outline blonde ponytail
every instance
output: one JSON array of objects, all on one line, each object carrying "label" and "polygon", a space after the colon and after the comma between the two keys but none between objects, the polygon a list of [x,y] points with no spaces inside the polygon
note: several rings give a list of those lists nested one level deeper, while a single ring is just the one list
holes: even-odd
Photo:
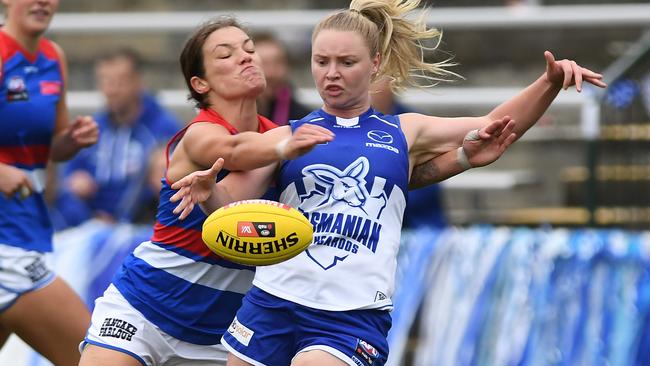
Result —
[{"label": "blonde ponytail", "polygon": [[[446,68],[455,65],[449,59],[439,62],[427,62],[424,58],[424,52],[436,50],[441,40],[442,33],[435,28],[427,28],[424,13],[416,20],[407,19],[406,15],[418,7],[420,0],[352,0],[349,9],[343,10],[331,15],[319,23],[314,30],[312,37],[312,42],[321,30],[328,29],[344,31],[355,31],[361,35],[369,48],[371,57],[378,53],[382,59],[380,69],[375,79],[387,76],[391,81],[391,87],[395,89],[402,89],[408,86],[412,86],[424,88],[433,86],[442,81],[446,81],[449,76],[460,77]],[[423,41],[435,40],[435,44],[431,47],[424,46]]]}]

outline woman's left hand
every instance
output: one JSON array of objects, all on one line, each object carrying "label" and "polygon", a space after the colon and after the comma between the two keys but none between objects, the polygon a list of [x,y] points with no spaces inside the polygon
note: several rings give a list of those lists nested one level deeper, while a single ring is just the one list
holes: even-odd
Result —
[{"label": "woman's left hand", "polygon": [[579,93],[582,91],[583,82],[587,82],[601,88],[608,86],[603,80],[603,76],[586,68],[580,66],[575,61],[566,59],[560,60],[556,60],[553,54],[549,51],[545,51],[544,54],[546,61],[546,77],[548,81],[555,85],[561,85],[561,88],[565,90],[574,85]]},{"label": "woman's left hand", "polygon": [[180,201],[178,205],[173,209],[173,213],[179,216],[180,221],[185,219],[191,212],[196,204],[200,204],[210,198],[216,185],[216,179],[217,175],[221,170],[224,163],[224,159],[218,158],[211,168],[205,170],[192,172],[171,185],[171,189],[178,190],[168,199],[173,203]]},{"label": "woman's left hand", "polygon": [[508,116],[502,118],[494,121],[487,126],[477,130],[470,131],[464,139],[462,146],[469,162],[472,167],[479,167],[487,165],[497,160],[516,139],[517,135],[513,132],[515,125],[515,121]]}]

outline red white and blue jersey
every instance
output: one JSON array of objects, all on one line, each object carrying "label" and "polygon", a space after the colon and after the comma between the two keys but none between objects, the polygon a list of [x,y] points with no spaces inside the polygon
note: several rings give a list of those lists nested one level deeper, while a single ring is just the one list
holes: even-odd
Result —
[{"label": "red white and blue jersey", "polygon": [[21,169],[30,176],[35,192],[23,200],[17,195],[8,199],[5,195],[0,195],[0,243],[41,252],[51,251],[53,230],[43,196],[45,185],[45,169],[49,157],[51,142],[56,122],[57,106],[63,90],[63,80],[59,56],[52,43],[45,39],[41,40],[37,51],[33,54],[24,49],[16,40],[0,29],[0,58],[2,62],[0,73],[0,139],[0,162]]},{"label": "red white and blue jersey", "polygon": [[314,227],[314,241],[305,251],[293,258],[275,265],[259,267],[254,279],[254,285],[275,296],[313,308],[331,311],[341,311],[365,309],[391,309],[397,256],[409,177],[408,145],[397,116],[385,115],[370,109],[357,117],[347,119],[334,116],[319,110],[292,124],[292,130],[305,123],[316,124],[331,130],[337,135],[333,141],[317,146],[309,153],[282,164],[277,181],[281,202],[288,204],[304,213]]},{"label": "red white and blue jersey", "polygon": [[[201,238],[202,225],[207,216],[197,205],[188,217],[181,221],[172,211],[178,204],[168,201],[175,191],[171,189],[169,179],[164,177],[153,236],[150,241],[142,243],[125,261],[112,281],[129,303],[163,331],[176,338],[190,343],[207,345],[218,344],[222,335],[227,329],[241,304],[244,295],[251,286],[254,273],[254,267],[240,265],[221,258],[210,251]],[[223,125],[232,135],[239,132],[214,111],[204,108],[192,122],[209,122]],[[278,126],[266,118],[259,116],[259,132],[263,133]],[[168,154],[185,132],[184,128],[168,144]],[[278,199],[268,195],[267,199]],[[216,179],[221,179],[227,172]]]}]

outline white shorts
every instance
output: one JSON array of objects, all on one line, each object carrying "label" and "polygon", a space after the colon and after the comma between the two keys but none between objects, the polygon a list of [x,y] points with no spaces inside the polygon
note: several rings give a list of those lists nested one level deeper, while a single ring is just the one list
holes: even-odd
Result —
[{"label": "white shorts", "polygon": [[55,279],[55,275],[47,266],[45,260],[45,254],[37,251],[29,251],[18,247],[2,244],[0,244],[0,312],[4,311],[12,305],[24,293],[45,287]]},{"label": "white shorts", "polygon": [[89,344],[114,350],[128,354],[147,366],[169,366],[182,365],[193,366],[226,365],[228,351],[221,344],[209,345],[199,345],[179,340],[169,335],[145,318],[141,313],[131,306],[112,283],[100,298],[96,299],[90,327],[84,340],[80,345],[80,351]]}]

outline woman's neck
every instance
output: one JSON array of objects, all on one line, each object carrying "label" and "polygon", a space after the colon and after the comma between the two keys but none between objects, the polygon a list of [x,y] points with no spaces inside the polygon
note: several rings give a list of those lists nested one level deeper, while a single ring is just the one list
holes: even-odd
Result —
[{"label": "woman's neck", "polygon": [[356,104],[349,106],[338,107],[326,104],[322,107],[325,112],[332,115],[343,118],[351,118],[356,117],[362,114],[368,110],[371,106],[369,99],[365,102]]},{"label": "woman's neck", "polygon": [[3,27],[2,25],[2,30],[13,38],[28,52],[33,53],[37,51],[38,47],[42,34],[36,35],[29,35],[19,30],[20,29],[11,22],[7,22]]},{"label": "woman's neck", "polygon": [[222,100],[218,101],[210,107],[240,132],[247,131],[258,131],[258,120],[257,107],[255,98],[251,99],[229,100],[226,101]]}]

